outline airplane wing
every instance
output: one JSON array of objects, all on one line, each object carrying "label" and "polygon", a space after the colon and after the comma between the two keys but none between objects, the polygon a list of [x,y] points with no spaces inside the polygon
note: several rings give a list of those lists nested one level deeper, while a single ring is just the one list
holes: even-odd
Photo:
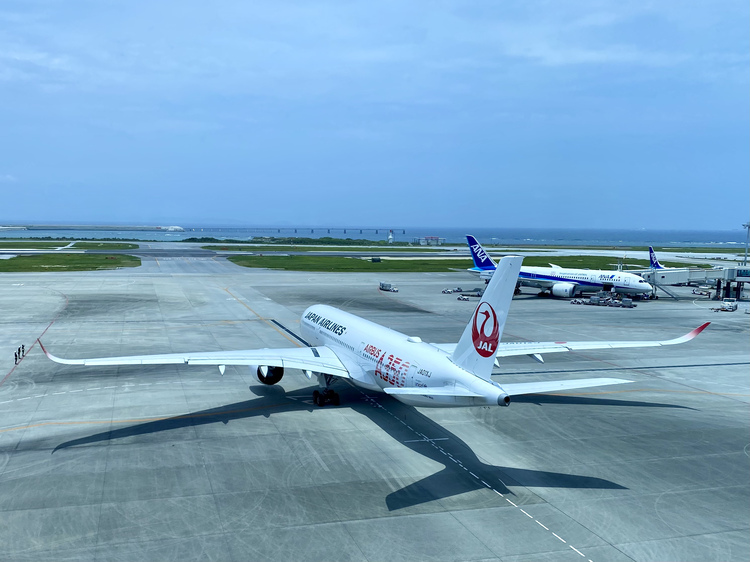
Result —
[{"label": "airplane wing", "polygon": [[224,366],[229,365],[258,365],[306,370],[332,375],[343,378],[349,378],[349,372],[341,361],[331,349],[325,346],[297,348],[288,348],[230,351],[178,353],[151,355],[79,359],[65,359],[57,357],[48,352],[38,339],[43,351],[49,359],[58,363],[69,365],[103,366],[120,365],[164,365],[171,364]]},{"label": "airplane wing", "polygon": [[[574,342],[499,342],[496,357],[507,357],[523,355],[529,355],[541,361],[541,354],[574,351],[622,348],[653,347],[681,344],[690,341],[703,331],[711,322],[707,322],[683,336],[669,340],[651,341],[596,341]],[[452,353],[457,345],[452,343],[445,344],[430,344],[447,353]]]},{"label": "airplane wing", "polygon": [[604,349],[624,348],[653,347],[681,344],[690,341],[703,331],[711,322],[707,322],[683,336],[669,340],[649,341],[596,341],[574,342],[501,342],[495,357],[505,357],[521,355],[540,355],[544,353],[550,353],[574,351]]},{"label": "airplane wing", "polygon": [[525,278],[519,275],[518,282],[521,286],[535,287],[536,288],[547,289],[553,286],[557,281],[536,278],[532,279]]}]

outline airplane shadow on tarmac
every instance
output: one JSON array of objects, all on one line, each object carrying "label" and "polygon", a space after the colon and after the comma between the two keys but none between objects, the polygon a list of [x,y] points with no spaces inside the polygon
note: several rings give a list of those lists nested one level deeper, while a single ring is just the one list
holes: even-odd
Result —
[{"label": "airplane shadow on tarmac", "polygon": [[[385,395],[364,392],[350,386],[338,385],[343,408],[349,408],[365,416],[398,442],[415,452],[443,465],[442,470],[389,494],[386,498],[386,506],[392,511],[485,488],[483,481],[500,493],[511,494],[507,486],[597,489],[627,489],[619,484],[600,478],[537,470],[488,465],[479,460],[470,447],[455,435],[415,409]],[[313,387],[286,393],[281,385],[270,387],[260,385],[249,388],[260,397],[219,407],[123,427],[64,442],[55,447],[52,453],[65,449],[204,424],[223,423],[259,416],[267,417],[293,411],[324,411],[332,406],[321,409],[313,405],[310,398]],[[558,403],[661,407],[681,407],[671,405],[569,396],[533,395],[515,400],[537,403]]]}]

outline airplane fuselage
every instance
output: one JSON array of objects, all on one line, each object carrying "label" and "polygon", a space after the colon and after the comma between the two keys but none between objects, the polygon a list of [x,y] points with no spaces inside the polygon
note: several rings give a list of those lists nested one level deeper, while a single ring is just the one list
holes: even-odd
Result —
[{"label": "airplane fuselage", "polygon": [[525,285],[546,288],[555,283],[573,283],[577,285],[577,292],[596,292],[602,290],[613,290],[618,293],[629,294],[641,294],[652,291],[652,287],[642,278],[631,273],[616,271],[575,269],[544,267],[522,267],[518,279]]},{"label": "airplane fuselage", "polygon": [[332,349],[347,366],[352,382],[358,386],[368,390],[383,391],[387,388],[433,388],[458,387],[482,396],[452,396],[396,395],[397,399],[408,404],[422,406],[465,406],[498,405],[498,399],[505,395],[502,388],[493,382],[485,380],[461,368],[452,362],[448,353],[416,337],[411,337],[328,305],[313,305],[303,312],[300,324],[301,336],[312,345],[324,345]]},{"label": "airplane fuselage", "polygon": [[[543,267],[523,266],[518,277],[520,285],[546,289],[550,289],[557,284],[570,284],[575,285],[575,294],[603,291],[613,291],[623,294],[644,294],[652,291],[652,286],[639,276],[631,273],[615,271]],[[490,278],[494,272],[494,268],[471,268],[470,271],[485,280]]]}]

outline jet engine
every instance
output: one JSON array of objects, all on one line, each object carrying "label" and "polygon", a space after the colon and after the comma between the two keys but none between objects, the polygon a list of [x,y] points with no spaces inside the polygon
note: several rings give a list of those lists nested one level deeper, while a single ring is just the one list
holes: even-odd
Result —
[{"label": "jet engine", "polygon": [[499,406],[504,406],[506,407],[510,405],[511,399],[509,395],[504,393],[500,395],[499,395],[497,399],[497,402]]},{"label": "jet engine", "polygon": [[574,297],[576,293],[577,288],[577,284],[573,283],[568,283],[562,282],[560,283],[555,283],[551,288],[551,294],[556,297]]},{"label": "jet engine", "polygon": [[267,385],[273,385],[279,382],[282,378],[284,373],[284,367],[264,366],[257,366],[256,371],[257,377],[260,382]]}]

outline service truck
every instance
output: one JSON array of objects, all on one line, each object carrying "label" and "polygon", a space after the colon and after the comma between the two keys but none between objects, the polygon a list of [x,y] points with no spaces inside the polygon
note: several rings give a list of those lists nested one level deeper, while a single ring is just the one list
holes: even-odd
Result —
[{"label": "service truck", "polygon": [[398,288],[394,286],[390,283],[382,282],[379,283],[379,288],[381,291],[394,292],[398,292]]}]

